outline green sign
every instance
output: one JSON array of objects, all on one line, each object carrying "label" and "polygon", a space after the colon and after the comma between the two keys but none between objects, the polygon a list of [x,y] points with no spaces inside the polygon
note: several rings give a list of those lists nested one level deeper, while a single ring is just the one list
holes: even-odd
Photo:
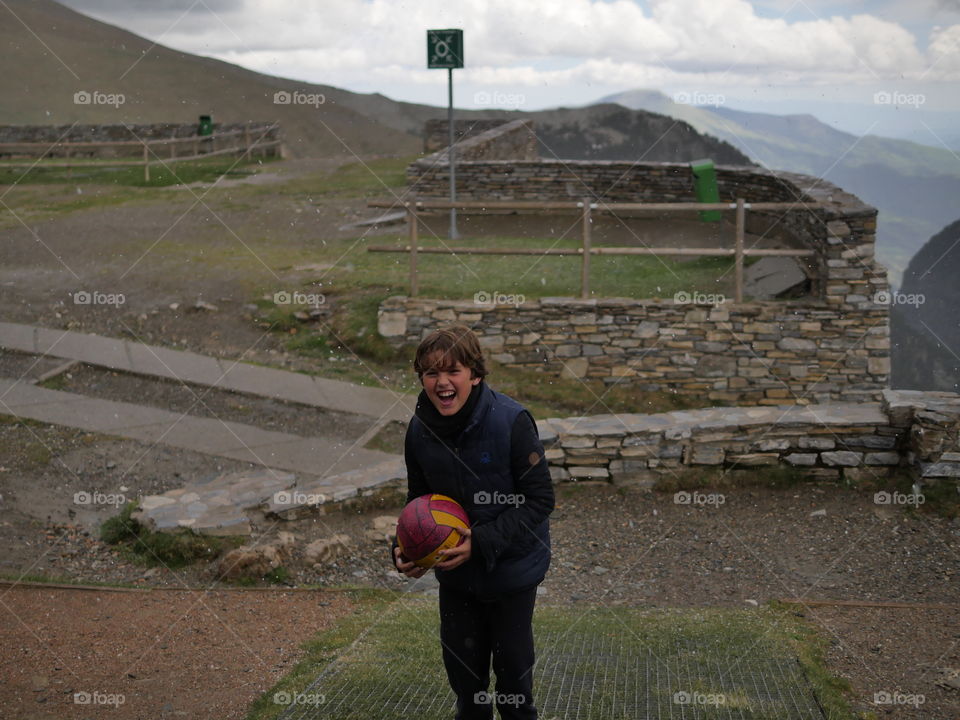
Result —
[{"label": "green sign", "polygon": [[463,68],[463,31],[459,29],[448,29],[444,30],[427,30],[427,49],[428,69],[436,69]]}]

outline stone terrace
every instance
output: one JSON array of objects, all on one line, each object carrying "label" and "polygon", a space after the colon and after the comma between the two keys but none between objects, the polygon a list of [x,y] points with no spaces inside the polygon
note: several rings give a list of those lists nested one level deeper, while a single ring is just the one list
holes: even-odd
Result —
[{"label": "stone terrace", "polygon": [[960,479],[960,394],[886,390],[882,403],[843,403],[806,406],[715,408],[648,415],[626,414],[543,420],[538,424],[554,480],[610,480],[616,483],[653,485],[657,480],[674,477],[685,470],[706,470],[711,466],[728,470],[780,465],[801,469],[805,477],[851,482],[884,481],[896,472],[905,473],[921,485]]}]

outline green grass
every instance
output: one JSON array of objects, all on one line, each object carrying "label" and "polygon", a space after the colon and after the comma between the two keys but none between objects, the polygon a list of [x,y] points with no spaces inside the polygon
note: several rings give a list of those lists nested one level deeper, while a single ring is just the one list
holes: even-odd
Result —
[{"label": "green grass", "polygon": [[0,163],[0,185],[55,185],[60,184],[83,185],[106,185],[122,187],[161,187],[198,182],[213,182],[222,176],[231,177],[242,177],[251,175],[260,163],[259,159],[237,162],[236,158],[219,156],[212,158],[186,162],[169,162],[164,159],[165,164],[150,165],[150,181],[145,181],[143,166],[128,166],[110,167],[86,165],[80,160],[73,168],[45,167],[42,161],[33,167],[5,167]]},{"label": "green grass", "polygon": [[[671,670],[670,686],[644,686],[642,677],[636,681],[641,691],[650,691],[652,700],[662,706],[672,703],[674,691],[724,695],[723,712],[740,708],[750,717],[756,689],[752,684],[736,685],[737,674],[764,674],[777,657],[788,668],[797,657],[806,677],[796,689],[802,692],[808,680],[828,720],[853,720],[846,698],[850,686],[832,676],[825,663],[826,642],[790,607],[772,606],[754,610],[706,609],[688,610],[539,606],[534,621],[541,663],[557,648],[605,647],[605,652],[639,655],[653,665],[652,670]],[[419,698],[443,697],[449,693],[441,663],[435,600],[402,599],[390,604],[388,594],[367,597],[355,614],[304,644],[308,656],[252,706],[246,720],[266,720],[277,717],[288,705],[274,701],[302,693],[325,671],[328,679],[310,692],[340,718],[401,717],[390,710],[400,694],[415,704]],[[589,673],[595,659],[581,649],[583,662],[570,662],[563,673],[572,701],[593,707],[589,717],[621,717],[610,713],[611,698],[636,677]],[[409,685],[388,682],[387,674],[404,671],[404,666],[418,678],[415,696],[406,695]],[[538,680],[539,706],[545,697],[558,697],[557,688],[547,691],[542,675]],[[348,692],[354,700],[348,707],[332,704]],[[588,682],[579,689],[575,680],[585,672]],[[724,685],[716,684],[718,672],[729,679]],[[783,716],[773,708],[775,714],[763,715],[770,720]],[[714,715],[710,707],[701,708],[707,718]],[[435,715],[422,712],[421,720],[431,720]]]},{"label": "green grass", "polygon": [[301,188],[302,183],[294,181],[281,191],[299,193],[306,189],[309,195],[329,195],[351,197],[390,196],[390,189],[400,190],[404,188],[406,183],[405,169],[417,157],[412,156],[397,158],[381,158],[346,164],[321,178],[311,181],[308,188]]},{"label": "green grass", "polygon": [[337,619],[330,629],[315,635],[300,645],[305,652],[304,658],[286,675],[256,701],[248,711],[247,720],[265,720],[277,718],[288,706],[274,701],[275,696],[284,693],[294,694],[302,691],[326,668],[350,646],[365,629],[371,625],[375,618],[387,611],[397,594],[376,590],[357,590],[349,593],[350,600],[357,606],[351,614]]},{"label": "green grass", "polygon": [[100,537],[105,543],[119,546],[128,559],[141,565],[153,566],[182,567],[199,560],[212,560],[222,552],[242,545],[243,537],[214,537],[196,534],[188,529],[179,529],[168,532],[155,532],[146,528],[130,515],[136,510],[136,503],[127,503],[118,515],[108,519],[101,524]]},{"label": "green grass", "polygon": [[[542,297],[565,296],[579,297],[581,265],[579,258],[572,256],[421,255],[417,259],[419,294],[424,297],[473,301],[475,294],[481,292],[520,296],[532,300]],[[645,256],[598,256],[591,259],[590,290],[594,297],[672,298],[678,291],[718,294],[733,298],[733,261],[729,258],[706,257],[685,261]],[[351,258],[355,268],[351,279],[364,285],[386,285],[390,294],[407,294],[409,290],[409,258],[408,254],[376,252]],[[574,249],[581,243],[577,238],[503,237],[477,237],[456,244],[487,248]],[[399,242],[374,238],[368,244],[400,247],[407,242],[405,237]],[[422,238],[422,247],[442,247],[446,244],[434,238]]]}]

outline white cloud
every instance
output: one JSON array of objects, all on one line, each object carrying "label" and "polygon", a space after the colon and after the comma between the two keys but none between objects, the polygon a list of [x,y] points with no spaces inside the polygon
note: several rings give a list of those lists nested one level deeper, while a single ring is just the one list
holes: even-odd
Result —
[{"label": "white cloud", "polygon": [[[296,0],[245,0],[242,4],[189,13],[170,28],[183,9],[171,9],[165,35],[150,38],[180,49],[205,54],[265,72],[284,74],[320,83],[357,87],[378,78],[413,84],[441,83],[443,74],[425,70],[425,29],[433,27],[463,27],[467,68],[460,75],[466,82],[504,86],[561,86],[582,83],[623,88],[645,85],[723,86],[861,84],[900,80],[955,81],[960,78],[960,25],[934,31],[925,55],[917,47],[917,39],[901,25],[874,15],[830,16],[824,2],[790,3],[791,21],[771,16],[773,0],[762,15],[747,0],[648,0],[649,12],[631,0],[457,0],[342,0],[307,4]],[[156,10],[149,17],[149,28],[161,27]],[[864,10],[869,4],[849,2],[847,6]]]}]

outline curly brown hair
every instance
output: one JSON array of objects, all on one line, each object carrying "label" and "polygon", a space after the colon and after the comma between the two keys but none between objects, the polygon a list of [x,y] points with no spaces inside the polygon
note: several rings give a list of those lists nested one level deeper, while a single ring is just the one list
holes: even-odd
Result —
[{"label": "curly brown hair", "polygon": [[421,342],[417,349],[413,366],[421,380],[425,371],[432,369],[450,369],[458,362],[472,371],[472,377],[484,378],[488,373],[478,338],[472,330],[463,324],[456,324],[433,331]]}]

